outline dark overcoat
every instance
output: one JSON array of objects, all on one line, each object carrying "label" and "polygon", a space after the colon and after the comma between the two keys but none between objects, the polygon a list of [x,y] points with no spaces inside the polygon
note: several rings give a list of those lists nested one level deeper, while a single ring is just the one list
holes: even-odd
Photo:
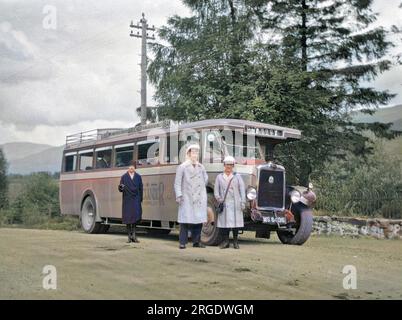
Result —
[{"label": "dark overcoat", "polygon": [[135,172],[132,180],[128,172],[127,172],[121,177],[120,184],[125,184],[125,187],[122,196],[122,220],[123,224],[131,224],[136,223],[141,220],[142,214],[143,187],[142,179],[140,175],[136,172]]}]

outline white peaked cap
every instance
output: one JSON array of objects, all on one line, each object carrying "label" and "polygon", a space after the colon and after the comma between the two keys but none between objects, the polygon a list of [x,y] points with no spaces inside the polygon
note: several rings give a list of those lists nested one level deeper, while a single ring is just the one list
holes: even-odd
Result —
[{"label": "white peaked cap", "polygon": [[199,151],[200,147],[198,144],[191,144],[187,147],[186,152],[187,153],[192,149],[198,149]]},{"label": "white peaked cap", "polygon": [[226,156],[223,161],[224,164],[235,164],[235,160],[234,157],[230,156]]}]

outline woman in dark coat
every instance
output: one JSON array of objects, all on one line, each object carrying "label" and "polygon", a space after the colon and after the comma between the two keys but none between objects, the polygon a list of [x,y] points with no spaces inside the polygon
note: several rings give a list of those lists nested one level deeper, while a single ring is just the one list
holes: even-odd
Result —
[{"label": "woman in dark coat", "polygon": [[142,214],[143,186],[142,179],[140,175],[135,171],[135,163],[136,162],[132,161],[127,172],[121,177],[120,183],[118,188],[121,193],[122,191],[122,222],[126,224],[128,236],[128,243],[133,242],[139,242],[136,236],[135,229],[136,223],[141,220]]}]

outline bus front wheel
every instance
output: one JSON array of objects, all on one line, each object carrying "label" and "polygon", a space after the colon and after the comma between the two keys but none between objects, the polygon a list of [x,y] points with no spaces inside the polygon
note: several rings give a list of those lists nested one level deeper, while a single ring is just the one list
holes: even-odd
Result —
[{"label": "bus front wheel", "polygon": [[277,233],[279,240],[284,244],[297,245],[301,245],[305,243],[309,238],[313,228],[313,217],[312,210],[306,207],[302,207],[295,211],[296,229],[293,231],[282,231],[278,230]]},{"label": "bus front wheel", "polygon": [[101,223],[96,221],[96,206],[95,201],[92,196],[87,196],[84,200],[81,209],[80,219],[83,230],[87,233],[93,234],[98,233],[101,231],[102,227]]}]

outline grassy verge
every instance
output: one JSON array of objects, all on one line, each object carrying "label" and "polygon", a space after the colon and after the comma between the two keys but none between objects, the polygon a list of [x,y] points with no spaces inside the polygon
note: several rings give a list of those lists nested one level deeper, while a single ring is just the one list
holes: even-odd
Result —
[{"label": "grassy verge", "polygon": [[63,216],[41,219],[35,222],[9,223],[3,218],[2,220],[2,213],[0,210],[0,227],[13,228],[37,229],[50,230],[62,230],[71,231],[80,230],[80,222],[78,217],[67,216]]}]

